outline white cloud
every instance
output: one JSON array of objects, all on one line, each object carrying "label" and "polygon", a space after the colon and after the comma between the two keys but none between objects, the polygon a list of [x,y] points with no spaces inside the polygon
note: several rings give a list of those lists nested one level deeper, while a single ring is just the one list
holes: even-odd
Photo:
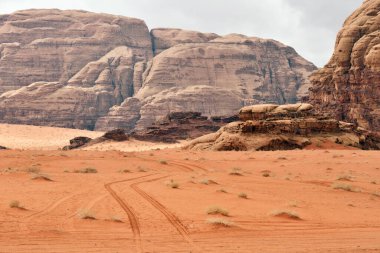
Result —
[{"label": "white cloud", "polygon": [[224,34],[233,33],[240,33],[253,36],[276,39],[295,48],[301,55],[322,67],[328,60],[332,53],[336,35],[346,17],[360,5],[362,0],[339,0],[240,0],[194,0],[190,1],[170,0],[41,0],[0,0],[0,12],[4,14],[22,9],[37,8],[82,9],[85,10],[130,16],[144,19],[150,28],[163,27],[172,27]]}]

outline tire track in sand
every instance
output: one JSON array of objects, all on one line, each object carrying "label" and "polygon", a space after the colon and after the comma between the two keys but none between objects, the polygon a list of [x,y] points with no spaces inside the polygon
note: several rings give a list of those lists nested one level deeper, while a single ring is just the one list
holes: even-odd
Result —
[{"label": "tire track in sand", "polygon": [[196,250],[196,252],[200,252],[200,250],[194,243],[190,236],[190,234],[186,227],[185,227],[177,216],[171,212],[163,205],[147,193],[137,186],[140,185],[138,184],[153,182],[170,176],[163,176],[165,177],[154,178],[156,179],[151,179],[141,182],[131,184],[130,187],[146,200],[166,217],[170,224],[176,229],[186,242],[192,246],[192,248]]},{"label": "tire track in sand", "polygon": [[147,175],[129,179],[111,182],[104,185],[105,188],[110,194],[117,202],[126,213],[128,217],[131,227],[133,234],[137,252],[143,252],[141,240],[141,233],[139,223],[136,215],[134,211],[129,204],[124,201],[112,188],[111,186],[117,184],[126,182],[146,177],[154,175],[155,174],[149,174],[151,175]]}]

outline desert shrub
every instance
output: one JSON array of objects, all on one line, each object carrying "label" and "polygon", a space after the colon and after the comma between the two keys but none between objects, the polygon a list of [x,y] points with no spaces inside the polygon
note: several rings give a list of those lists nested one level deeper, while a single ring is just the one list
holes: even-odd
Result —
[{"label": "desert shrub", "polygon": [[246,193],[242,192],[243,193],[239,193],[238,196],[240,198],[242,198],[247,199],[248,197],[248,195]]},{"label": "desert shrub", "polygon": [[33,180],[39,180],[52,181],[52,179],[50,178],[51,177],[45,174],[34,174],[32,177]]},{"label": "desert shrub", "polygon": [[299,215],[296,212],[287,210],[276,210],[271,213],[272,216],[281,217],[286,217],[292,219],[299,220],[301,219]]},{"label": "desert shrub", "polygon": [[79,170],[75,170],[74,173],[78,173],[89,174],[98,173],[97,169],[89,167],[87,168],[86,168]]},{"label": "desert shrub", "polygon": [[165,160],[160,160],[160,164],[167,165],[169,163]]},{"label": "desert shrub", "polygon": [[219,214],[225,216],[229,216],[229,212],[226,210],[222,208],[215,206],[214,207],[210,207],[207,211],[207,214],[214,215]]},{"label": "desert shrub", "polygon": [[18,200],[14,200],[10,202],[9,205],[10,208],[20,208],[18,209],[22,208],[22,207],[19,201]]},{"label": "desert shrub", "polygon": [[82,219],[92,220],[96,220],[96,218],[94,214],[88,210],[83,210],[79,213],[79,217]]},{"label": "desert shrub", "polygon": [[207,219],[206,223],[207,221],[208,224],[221,226],[227,227],[230,227],[234,225],[234,223],[225,219],[219,218],[209,218],[211,219]]},{"label": "desert shrub", "polygon": [[229,175],[238,176],[243,176],[242,172],[241,174],[241,169],[239,168],[234,168],[230,171]]},{"label": "desert shrub", "polygon": [[170,181],[166,182],[166,185],[169,187],[174,189],[178,189],[179,188],[179,184],[172,179]]},{"label": "desert shrub", "polygon": [[353,187],[352,185],[346,184],[334,184],[332,185],[333,189],[342,190],[351,192],[355,192],[356,191]]}]

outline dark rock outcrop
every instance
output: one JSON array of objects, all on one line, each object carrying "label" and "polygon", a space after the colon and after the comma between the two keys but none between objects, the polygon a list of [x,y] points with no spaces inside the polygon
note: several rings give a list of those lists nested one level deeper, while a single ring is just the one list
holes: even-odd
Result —
[{"label": "dark rock outcrop", "polygon": [[128,140],[128,135],[126,134],[124,129],[115,129],[110,131],[109,131],[105,133],[105,134],[101,137],[104,138],[107,140],[117,141],[119,142]]},{"label": "dark rock outcrop", "polygon": [[70,140],[70,145],[63,147],[63,150],[70,150],[77,149],[89,143],[92,139],[88,137],[75,137],[75,138]]},{"label": "dark rock outcrop", "polygon": [[219,130],[225,123],[231,121],[235,117],[214,117],[213,119],[209,119],[198,112],[175,112],[167,115],[165,119],[156,122],[151,126],[143,130],[137,131],[132,133],[132,137],[136,139],[146,141],[159,142],[174,143],[180,140],[193,139],[209,133],[215,132]]},{"label": "dark rock outcrop", "polygon": [[326,66],[311,76],[311,81],[313,85],[311,89],[310,102],[315,105],[316,109],[321,112],[327,112],[337,119],[354,123],[359,126],[376,131],[380,131],[380,24],[380,0],[366,0],[361,7],[357,10],[346,20],[342,29],[338,34],[334,53],[331,59]]}]

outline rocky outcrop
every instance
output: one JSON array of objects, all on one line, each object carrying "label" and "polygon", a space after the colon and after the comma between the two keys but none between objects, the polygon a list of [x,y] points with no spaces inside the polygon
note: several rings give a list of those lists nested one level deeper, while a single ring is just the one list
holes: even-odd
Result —
[{"label": "rocky outcrop", "polygon": [[380,20],[380,0],[366,0],[361,7],[357,10],[346,20],[342,29],[338,34],[334,53],[328,64],[322,69],[312,75],[311,80],[313,85],[310,96],[310,100],[315,106],[318,111],[327,112],[331,115],[339,120],[349,121],[365,128],[380,131]]},{"label": "rocky outcrop", "polygon": [[233,122],[223,127],[217,132],[199,138],[192,141],[186,148],[198,150],[215,150],[219,151],[228,150],[239,150],[243,151],[250,150],[281,150],[302,149],[310,145],[323,145],[320,143],[330,143],[338,145],[349,146],[364,149],[380,149],[380,136],[362,129],[358,129],[352,124],[337,121],[337,120],[320,115],[315,112],[310,104],[294,104],[281,106],[269,104],[265,105],[250,106],[241,109],[239,115],[240,121]]},{"label": "rocky outcrop", "polygon": [[74,139],[70,140],[70,145],[64,147],[61,149],[67,151],[71,150],[83,148],[91,146],[97,144],[109,141],[113,141],[120,142],[125,141],[129,139],[129,136],[126,134],[124,129],[114,129],[114,130],[106,132],[103,136],[93,139],[92,139],[88,137],[75,137]]},{"label": "rocky outcrop", "polygon": [[76,137],[70,140],[70,145],[63,147],[63,150],[70,150],[77,149],[85,145],[91,141],[92,139],[88,137]]},{"label": "rocky outcrop", "polygon": [[235,115],[242,106],[259,103],[286,103],[298,101],[306,95],[309,85],[307,78],[316,67],[298,55],[295,50],[276,41],[253,38],[235,34],[222,37],[215,34],[208,34],[177,29],[154,29],[150,32],[143,21],[125,17],[79,11],[39,10],[28,10],[0,16],[0,122],[92,129],[108,131],[119,127],[129,132],[143,129],[173,112],[195,111],[207,117]]},{"label": "rocky outcrop", "polygon": [[211,133],[218,131],[222,126],[235,120],[238,117],[213,117],[212,119],[208,119],[208,117],[203,116],[198,112],[175,112],[169,114],[162,120],[156,122],[151,126],[145,129],[132,133],[132,137],[139,140],[154,142],[159,142],[174,143],[180,140],[192,139]]},{"label": "rocky outcrop", "polygon": [[7,148],[3,146],[0,146],[0,150],[7,150]]},{"label": "rocky outcrop", "polygon": [[102,137],[108,140],[118,141],[119,142],[128,140],[128,135],[126,134],[124,129],[115,129],[105,133]]}]

